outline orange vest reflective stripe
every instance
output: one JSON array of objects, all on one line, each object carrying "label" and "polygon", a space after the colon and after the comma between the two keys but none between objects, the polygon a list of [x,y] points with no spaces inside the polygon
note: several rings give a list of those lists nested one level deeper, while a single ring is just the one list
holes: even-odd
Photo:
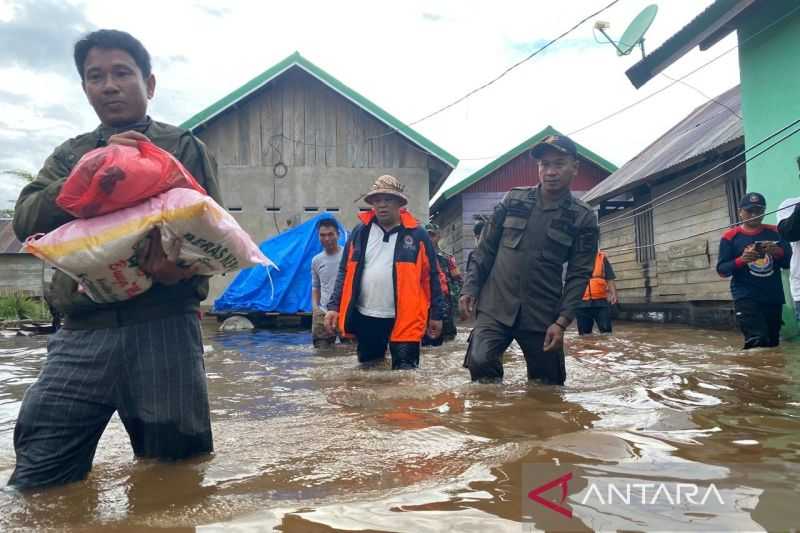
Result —
[{"label": "orange vest reflective stripe", "polygon": [[583,296],[583,300],[597,300],[606,299],[608,292],[608,284],[605,278],[604,266],[605,256],[604,252],[598,252],[596,258],[593,272]]}]

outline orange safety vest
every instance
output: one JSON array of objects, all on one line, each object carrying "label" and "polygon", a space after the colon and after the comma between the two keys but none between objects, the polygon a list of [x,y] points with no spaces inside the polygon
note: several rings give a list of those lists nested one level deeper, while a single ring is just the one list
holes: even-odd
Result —
[{"label": "orange safety vest", "polygon": [[605,278],[604,266],[605,258],[604,252],[598,252],[596,256],[593,272],[583,296],[583,300],[601,300],[606,299],[608,292],[608,284]]},{"label": "orange safety vest", "polygon": [[[435,262],[435,251],[425,243],[430,243],[426,233],[408,211],[401,209],[401,229],[398,236],[394,260],[394,285],[396,312],[395,321],[390,337],[391,342],[420,342],[426,330],[429,312],[431,317],[440,320],[443,312],[442,288]],[[358,226],[352,233],[345,247],[346,264],[341,293],[332,295],[332,301],[337,300],[339,313],[338,328],[343,336],[352,336],[350,320],[356,304],[363,264],[363,256],[371,222],[375,216],[374,211],[358,214],[363,224]]]}]

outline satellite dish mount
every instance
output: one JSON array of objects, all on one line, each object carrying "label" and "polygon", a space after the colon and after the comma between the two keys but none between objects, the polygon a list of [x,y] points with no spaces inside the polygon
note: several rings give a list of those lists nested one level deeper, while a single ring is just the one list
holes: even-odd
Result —
[{"label": "satellite dish mount", "polygon": [[604,36],[607,41],[615,47],[619,56],[628,55],[638,45],[644,58],[645,54],[644,45],[644,37],[651,25],[658,11],[657,5],[653,4],[646,7],[636,16],[623,33],[621,38],[616,42],[606,31],[610,26],[610,23],[602,21],[597,21],[594,26],[595,30],[600,32]]}]

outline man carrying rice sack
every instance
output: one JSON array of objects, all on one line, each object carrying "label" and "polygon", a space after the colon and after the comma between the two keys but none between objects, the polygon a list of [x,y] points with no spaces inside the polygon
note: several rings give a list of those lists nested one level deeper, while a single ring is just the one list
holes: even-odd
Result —
[{"label": "man carrying rice sack", "polygon": [[[21,489],[68,483],[87,477],[97,444],[111,415],[117,411],[127,430],[136,456],[173,460],[213,451],[198,309],[208,293],[208,277],[198,276],[167,257],[159,238],[150,238],[138,265],[152,282],[152,287],[131,299],[116,303],[98,304],[89,298],[74,279],[59,271],[54,277],[46,297],[64,318],[64,327],[50,338],[47,360],[38,379],[26,392],[15,427],[14,440],[17,464],[8,484]],[[102,123],[97,129],[64,142],[47,159],[36,180],[23,189],[15,207],[14,230],[20,241],[34,234],[50,232],[74,218],[56,204],[56,199],[73,167],[84,154],[98,147],[115,144],[133,146],[148,140],[175,156],[214,200],[220,201],[215,162],[201,141],[185,130],[152,120],[147,114],[148,100],[154,95],[155,83],[147,50],[128,33],[104,29],[88,35],[75,44],[74,57],[85,94]]]}]

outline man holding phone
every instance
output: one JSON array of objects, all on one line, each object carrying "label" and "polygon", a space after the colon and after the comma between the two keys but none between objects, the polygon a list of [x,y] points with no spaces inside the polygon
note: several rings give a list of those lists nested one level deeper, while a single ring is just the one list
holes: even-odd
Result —
[{"label": "man holding phone", "polygon": [[734,301],[737,322],[745,338],[744,349],[759,347],[773,347],[779,345],[782,310],[785,301],[780,269],[789,269],[792,252],[787,243],[781,239],[776,227],[762,223],[766,207],[766,199],[759,193],[747,193],[740,202],[738,215],[742,223],[723,234],[720,244],[717,271],[722,277],[731,277],[731,290]]}]

